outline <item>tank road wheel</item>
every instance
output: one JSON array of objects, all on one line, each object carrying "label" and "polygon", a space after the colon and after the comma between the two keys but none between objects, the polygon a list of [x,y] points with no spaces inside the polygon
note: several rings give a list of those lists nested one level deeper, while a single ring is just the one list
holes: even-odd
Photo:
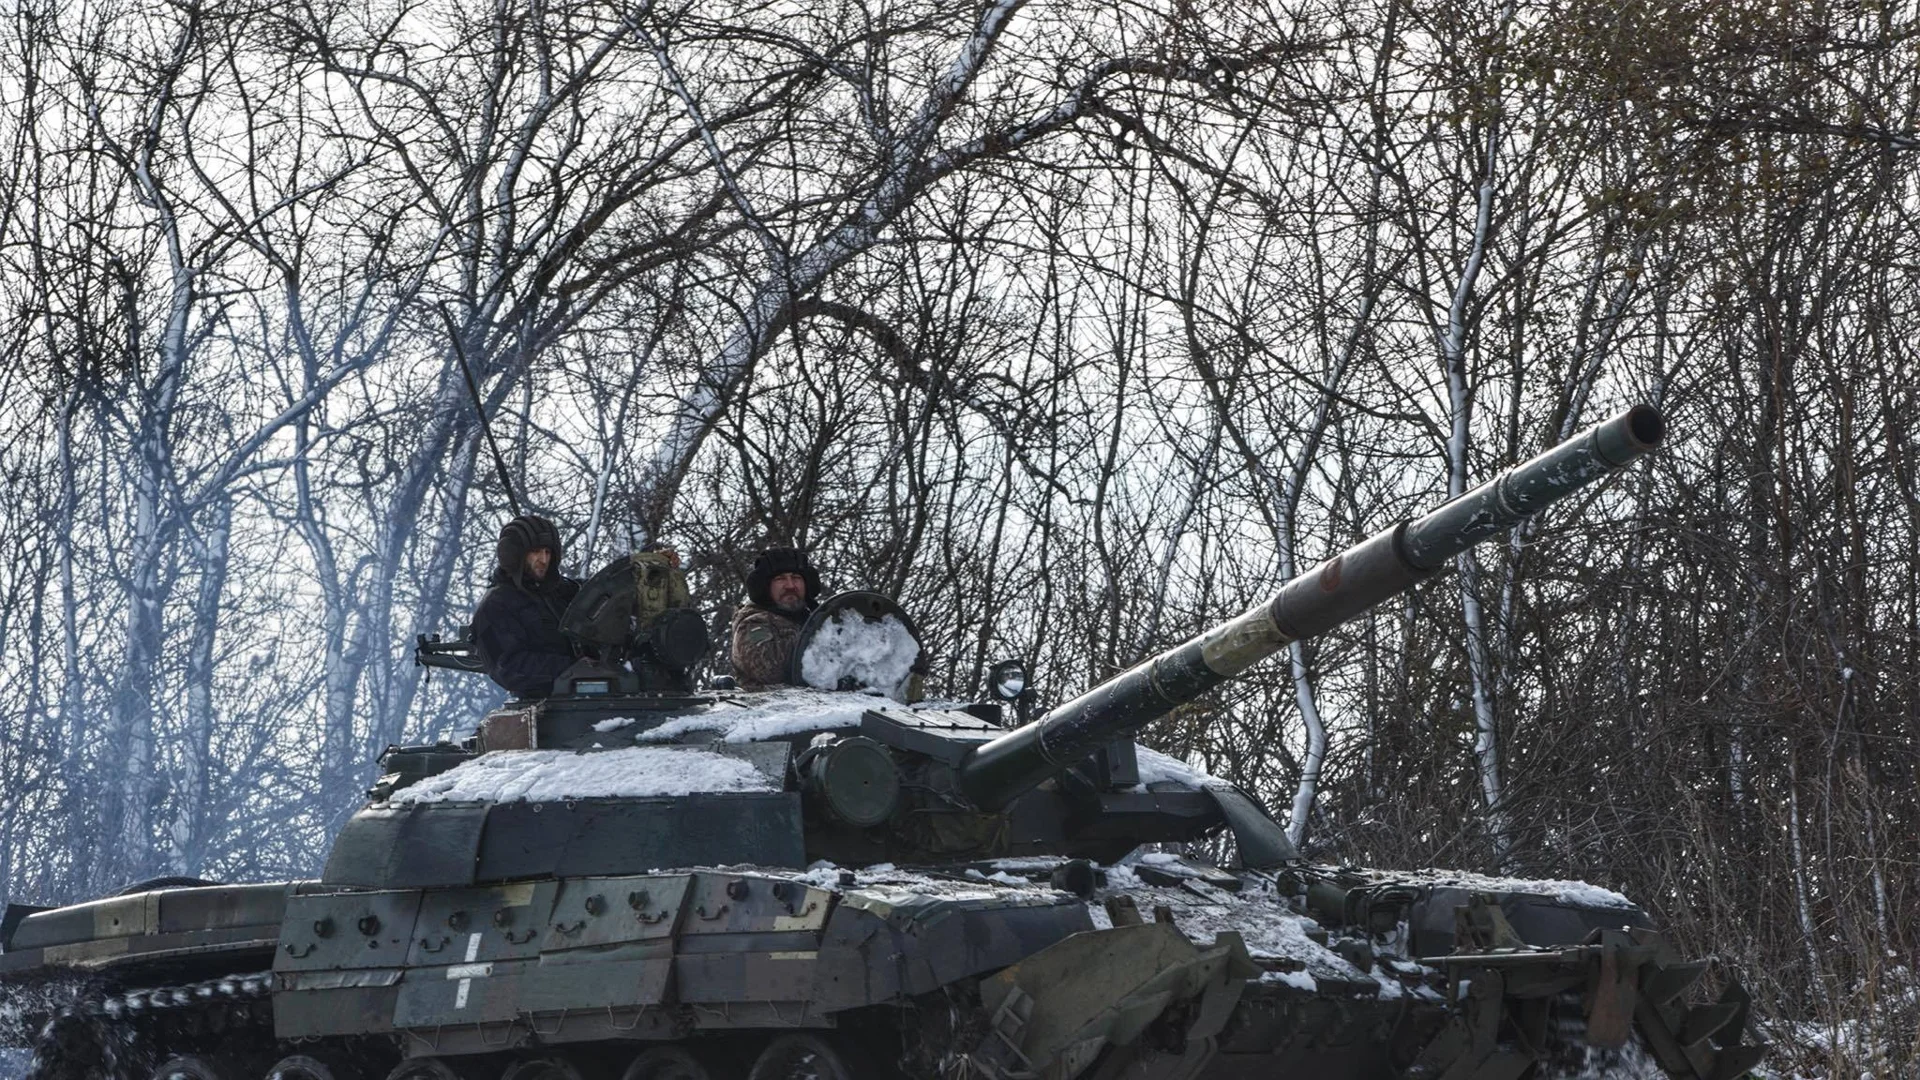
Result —
[{"label": "tank road wheel", "polygon": [[519,1060],[508,1065],[500,1080],[584,1080],[581,1070],[567,1058],[558,1056],[543,1056]]},{"label": "tank road wheel", "polygon": [[444,1059],[431,1057],[420,1057],[403,1060],[387,1074],[386,1080],[470,1080],[487,1074],[474,1067],[458,1067]]},{"label": "tank road wheel", "polygon": [[190,1054],[173,1056],[167,1059],[156,1068],[152,1075],[153,1080],[243,1080],[241,1071],[222,1059],[205,1055]]},{"label": "tank road wheel", "polygon": [[687,1049],[677,1046],[657,1046],[641,1051],[622,1074],[620,1080],[713,1080],[712,1073]]},{"label": "tank road wheel", "polygon": [[267,1072],[265,1080],[362,1080],[364,1074],[362,1070],[336,1056],[322,1052],[314,1054],[293,1054],[281,1059]]},{"label": "tank road wheel", "polygon": [[834,1044],[819,1036],[808,1034],[788,1034],[777,1038],[759,1055],[747,1080],[865,1080],[864,1074],[857,1075],[843,1054]]}]

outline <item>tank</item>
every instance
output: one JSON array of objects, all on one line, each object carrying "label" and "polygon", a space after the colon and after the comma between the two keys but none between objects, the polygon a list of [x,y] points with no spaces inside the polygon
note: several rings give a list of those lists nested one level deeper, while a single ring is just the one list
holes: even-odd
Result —
[{"label": "tank", "polygon": [[[318,880],[240,885],[167,882],[56,910],[10,907],[0,928],[0,1040],[33,1047],[35,1076],[177,1080],[1121,1080],[1269,1078],[1491,1080],[1610,1074],[1734,1080],[1763,1057],[1745,1033],[1749,1000],[1729,975],[1675,954],[1636,904],[1591,885],[1313,865],[1250,794],[1134,743],[1138,730],[1298,639],[1321,633],[1441,571],[1455,555],[1651,451],[1663,436],[1660,414],[1644,405],[1622,414],[1416,520],[1399,523],[1280,587],[1269,600],[1034,717],[1017,669],[996,671],[1001,701],[918,703],[913,623],[884,596],[847,593],[823,603],[802,630],[795,675],[813,686],[754,693],[690,683],[706,632],[655,556],[625,558],[588,581],[565,624],[599,656],[562,675],[550,697],[500,707],[464,743],[389,749],[378,785],[340,832]],[[456,642],[422,641],[422,662],[472,668]]]}]

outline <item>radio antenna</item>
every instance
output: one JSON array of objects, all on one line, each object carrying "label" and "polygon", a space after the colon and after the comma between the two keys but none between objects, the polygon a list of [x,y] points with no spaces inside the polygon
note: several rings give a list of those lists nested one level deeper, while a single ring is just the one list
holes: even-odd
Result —
[{"label": "radio antenna", "polygon": [[459,327],[443,301],[434,308],[445,322],[485,439],[490,450],[500,482],[505,490],[514,516],[521,516],[521,509],[506,463],[493,434],[484,407],[476,377],[467,355]]}]

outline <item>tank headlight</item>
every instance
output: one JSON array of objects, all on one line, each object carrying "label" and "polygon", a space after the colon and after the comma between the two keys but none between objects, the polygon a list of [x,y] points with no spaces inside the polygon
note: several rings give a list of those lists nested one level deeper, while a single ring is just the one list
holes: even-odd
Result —
[{"label": "tank headlight", "polygon": [[1026,687],[1027,677],[1022,660],[1010,659],[998,662],[989,669],[988,680],[989,692],[997,699],[1010,702],[1018,699]]}]

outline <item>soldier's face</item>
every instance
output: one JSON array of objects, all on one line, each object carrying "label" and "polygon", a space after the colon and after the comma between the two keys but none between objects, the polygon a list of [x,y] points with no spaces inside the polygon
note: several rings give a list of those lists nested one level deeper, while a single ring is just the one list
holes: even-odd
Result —
[{"label": "soldier's face", "polygon": [[799,611],[805,607],[806,591],[806,581],[802,575],[795,573],[782,573],[774,577],[770,584],[770,594],[775,606],[788,611]]},{"label": "soldier's face", "polygon": [[552,557],[552,550],[543,547],[530,550],[525,557],[525,569],[536,580],[543,580],[547,575]]}]

